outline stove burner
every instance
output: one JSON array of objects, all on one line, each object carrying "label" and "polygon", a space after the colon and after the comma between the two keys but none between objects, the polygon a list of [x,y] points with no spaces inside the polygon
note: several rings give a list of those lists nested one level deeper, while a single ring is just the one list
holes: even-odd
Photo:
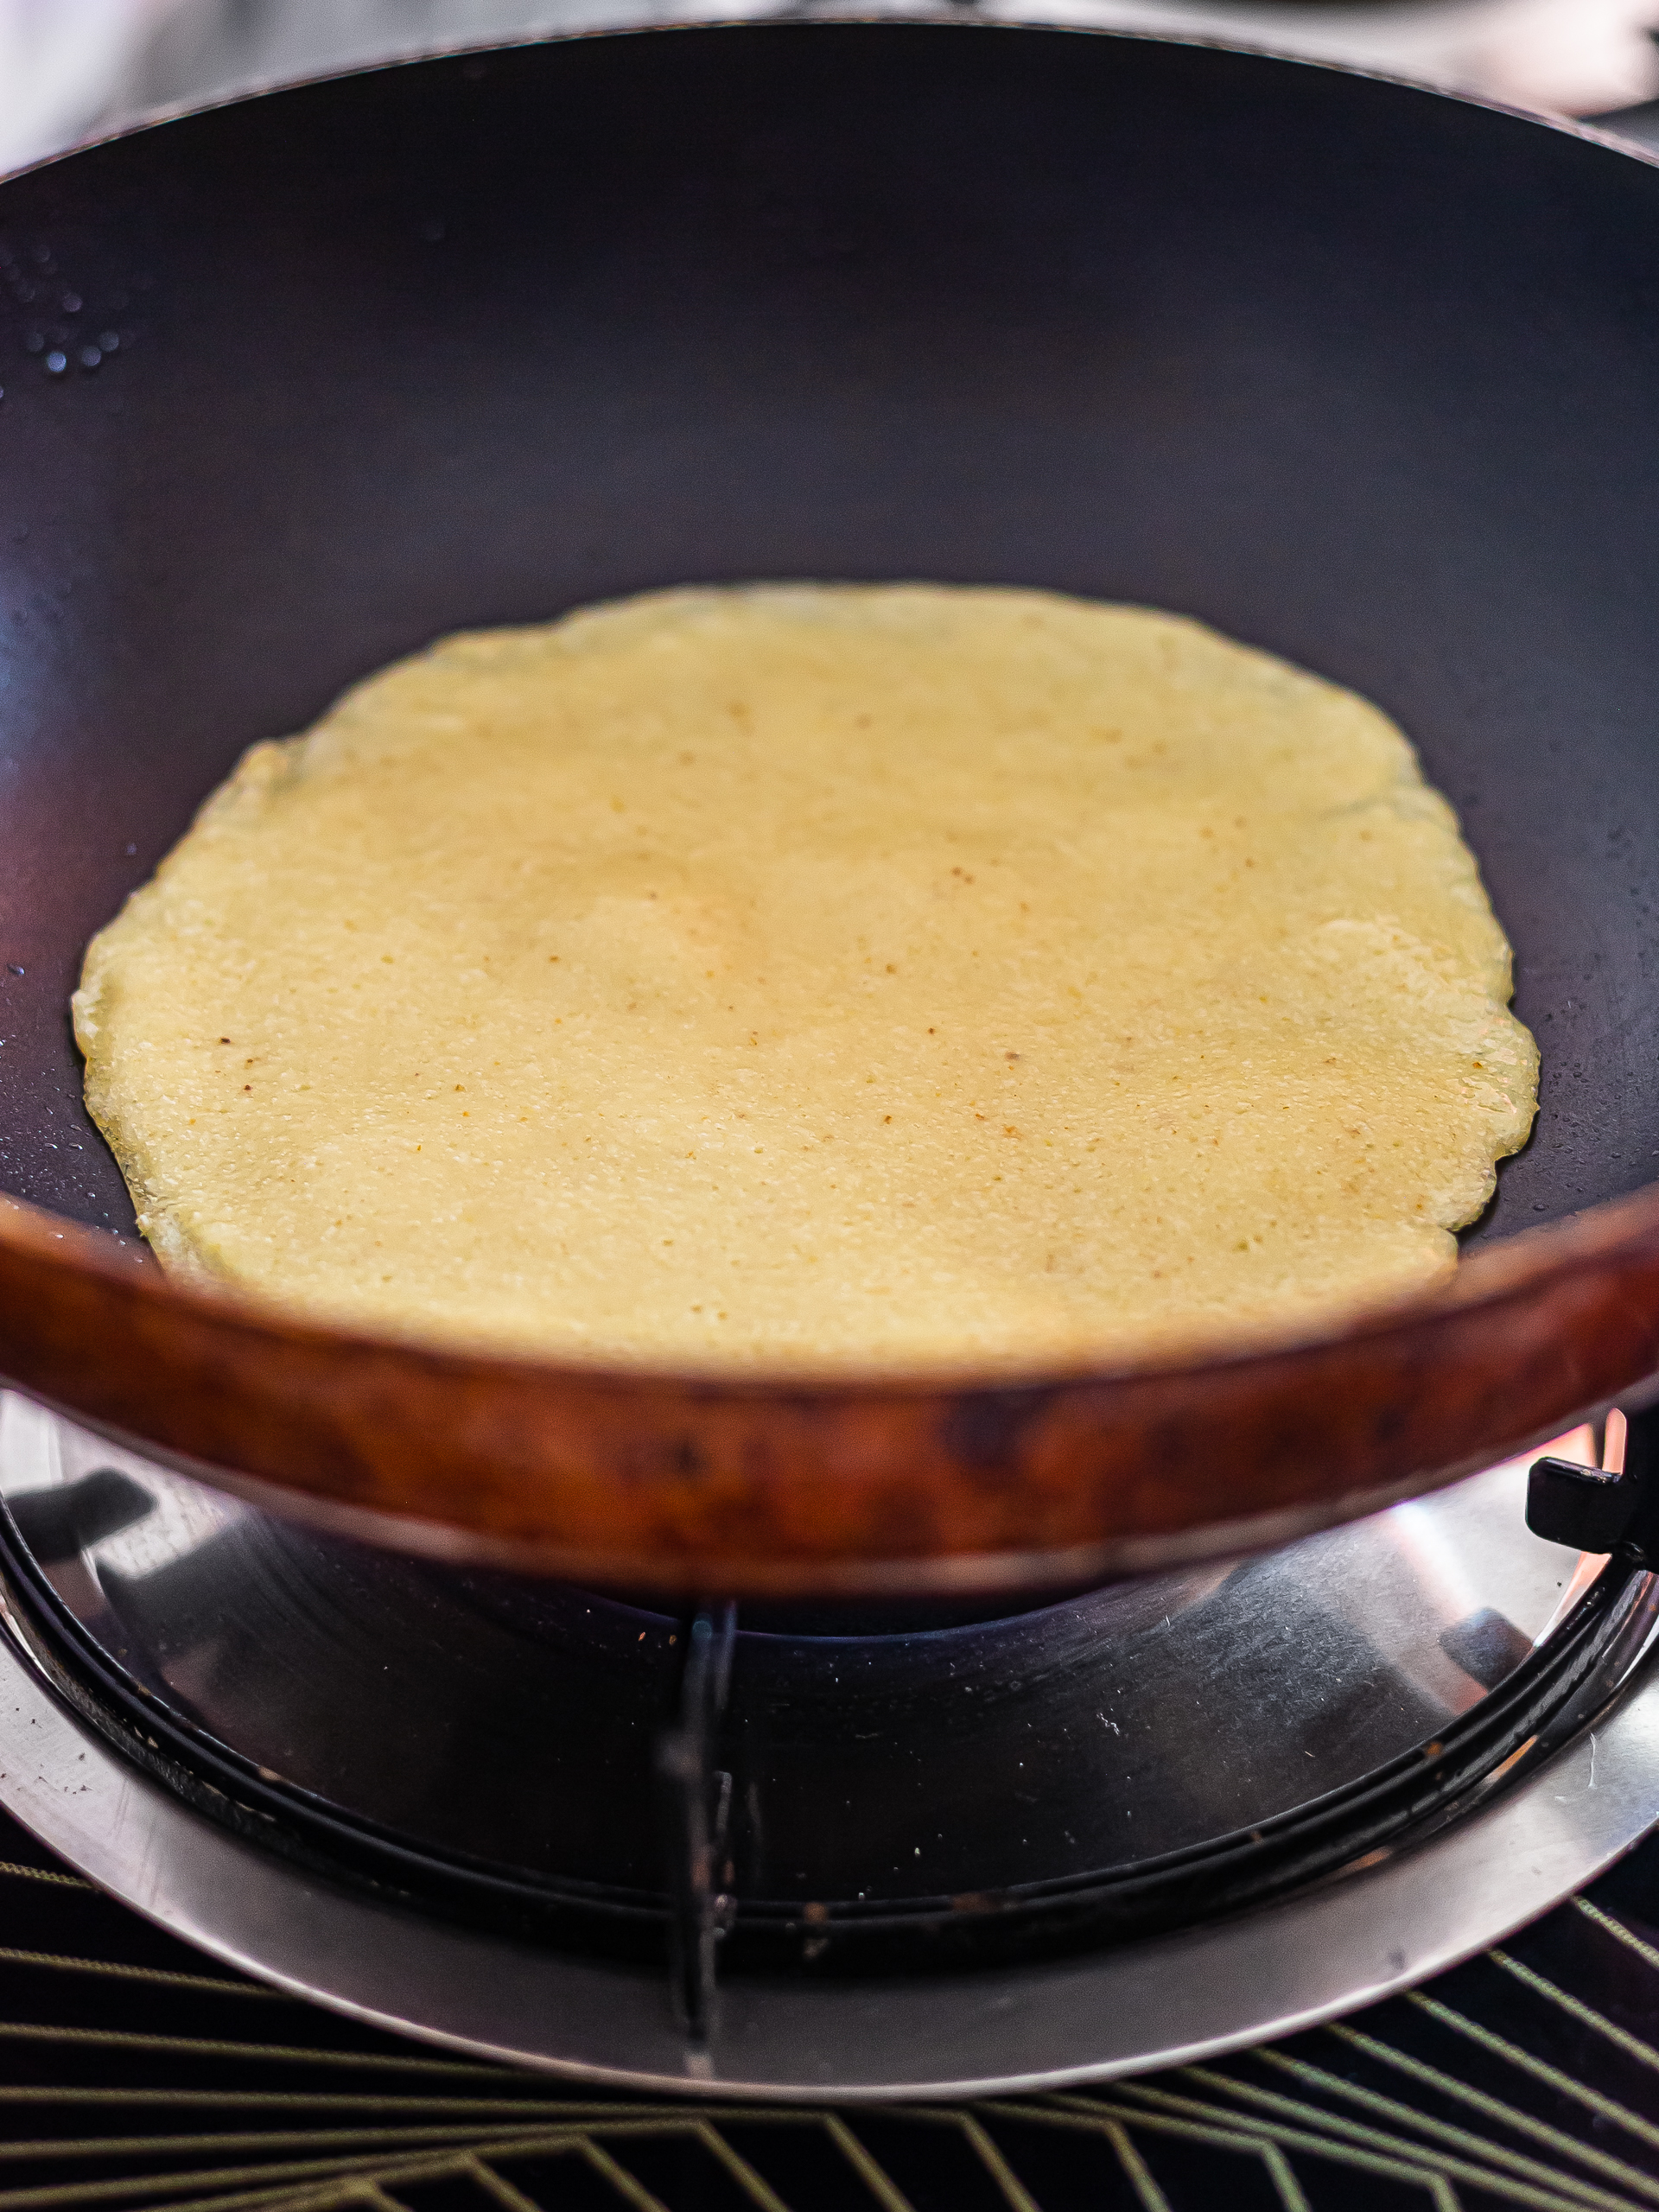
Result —
[{"label": "stove burner", "polygon": [[1440,1495],[1243,1563],[1109,1586],[1019,1614],[937,1624],[841,1612],[753,1624],[728,1607],[681,1620],[616,1596],[437,1567],[293,1528],[143,1462],[10,1397],[0,1421],[0,1559],[14,1624],[59,1691],[109,1742],[211,1818],[307,1867],[449,1918],[587,1955],[666,1962],[690,2039],[708,2034],[717,1943],[722,1971],[886,1975],[1027,1961],[1203,1922],[1303,1885],[1446,1820],[1527,1751],[1569,1730],[1610,1652],[1645,1631],[1651,1576],[1632,1558],[1588,1575],[1523,1526],[1526,1466],[1514,1462]]}]

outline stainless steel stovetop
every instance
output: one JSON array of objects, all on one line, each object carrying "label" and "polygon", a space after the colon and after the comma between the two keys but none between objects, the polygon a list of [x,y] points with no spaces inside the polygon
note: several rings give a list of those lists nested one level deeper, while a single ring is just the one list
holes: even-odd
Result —
[{"label": "stainless steel stovetop", "polygon": [[1484,1948],[1594,1875],[1659,1815],[1659,1702],[1639,1688],[1659,1599],[1650,1573],[1545,1544],[1524,1526],[1525,1461],[1260,1559],[1113,1586],[1003,1618],[665,1615],[644,1601],[435,1568],[294,1529],[111,1447],[13,1395],[0,1411],[0,1489],[11,1514],[0,1669],[0,1802],[94,1881],[226,1961],[341,2010],[439,2042],[613,2082],[766,2096],[951,2094],[1100,2077],[1245,2044],[1364,2003]]}]

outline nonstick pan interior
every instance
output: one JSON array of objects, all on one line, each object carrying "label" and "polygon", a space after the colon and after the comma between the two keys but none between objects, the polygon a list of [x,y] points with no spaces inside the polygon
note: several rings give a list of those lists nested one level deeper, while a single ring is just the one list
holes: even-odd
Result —
[{"label": "nonstick pan interior", "polygon": [[906,577],[1032,584],[1183,610],[1360,690],[1400,719],[1460,814],[1517,956],[1517,1007],[1543,1048],[1540,1124],[1471,1240],[1480,1243],[1638,1190],[1659,1172],[1659,174],[1582,134],[1342,73],[1153,40],[982,25],[835,23],[715,28],[553,41],[360,73],[164,124],[0,187],[0,1189],[131,1237],[132,1215],[115,1165],[86,1117],[66,1008],[86,939],[147,874],[248,742],[304,726],[349,682],[451,629],[545,618],[577,602],[692,580]]},{"label": "nonstick pan interior", "polygon": [[1641,161],[1507,115],[1310,67],[1112,35],[846,23],[700,30],[556,42],[367,73],[171,123],[43,169],[0,192],[9,295],[0,341],[1,1186],[82,1220],[132,1232],[120,1176],[85,1116],[65,1007],[85,941],[147,874],[246,743],[305,725],[344,684],[448,629],[543,618],[572,603],[686,580],[910,577],[1028,583],[1185,610],[1359,689],[1400,718],[1459,810],[1518,957],[1518,1009],[1543,1046],[1542,1114],[1479,1236],[1535,1224],[1636,1188],[1659,1173],[1659,175]]}]

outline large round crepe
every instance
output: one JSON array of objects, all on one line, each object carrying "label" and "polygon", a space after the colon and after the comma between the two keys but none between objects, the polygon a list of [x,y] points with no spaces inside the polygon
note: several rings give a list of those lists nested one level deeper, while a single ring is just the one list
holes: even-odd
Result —
[{"label": "large round crepe", "polygon": [[92,944],[74,1009],[90,1099],[163,1262],[358,1322],[464,1334],[557,1354],[764,1367],[1077,1362],[1240,1327],[1313,1323],[1440,1279],[1535,1111],[1534,1042],[1509,1011],[1510,954],[1454,821],[1393,723],[1356,696],[1171,615],[1011,589],[771,586],[657,594],[530,629],[458,636],[364,683],[306,736],[253,747],[162,868]]}]

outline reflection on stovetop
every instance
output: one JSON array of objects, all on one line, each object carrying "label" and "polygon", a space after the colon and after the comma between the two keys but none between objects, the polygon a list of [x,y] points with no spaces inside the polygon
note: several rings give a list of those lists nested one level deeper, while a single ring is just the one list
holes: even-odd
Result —
[{"label": "reflection on stovetop", "polygon": [[[741,1897],[897,1903],[998,1891],[1192,1848],[1353,1783],[1439,1732],[1508,1676],[1560,1609],[1573,1557],[1529,1535],[1521,1517],[1525,1471],[1517,1462],[1386,1515],[1243,1563],[1113,1586],[1014,1616],[934,1626],[891,1620],[739,1623],[718,1756],[731,1781],[731,1885]],[[646,1602],[434,1567],[290,1527],[148,1465],[10,1397],[0,1427],[0,1485],[67,1613],[162,1710],[276,1782],[366,1824],[470,1861],[646,1900],[661,1890],[652,1749],[676,1711],[686,1624]]]}]

